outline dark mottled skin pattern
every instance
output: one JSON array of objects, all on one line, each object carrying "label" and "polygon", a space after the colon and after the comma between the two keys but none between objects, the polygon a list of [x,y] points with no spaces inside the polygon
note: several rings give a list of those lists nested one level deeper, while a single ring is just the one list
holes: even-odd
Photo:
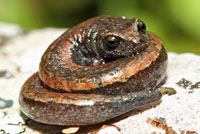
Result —
[{"label": "dark mottled skin pattern", "polygon": [[[41,85],[38,78],[38,72],[31,77],[31,78],[27,80],[27,84],[23,86],[22,90],[25,90],[20,96],[19,102],[22,107],[22,111],[30,118],[36,121],[49,124],[66,125],[86,125],[99,123],[113,118],[134,109],[137,109],[147,107],[148,105],[152,105],[160,103],[161,95],[159,91],[155,90],[151,91],[147,90],[133,93],[127,93],[123,95],[117,96],[109,96],[105,95],[91,94],[87,95],[83,94],[60,93],[50,92]],[[91,105],[78,105],[77,102],[82,102],[87,100],[95,103]],[[34,92],[34,99],[31,97]],[[44,96],[48,93],[48,98]],[[61,102],[57,100],[64,100]]]},{"label": "dark mottled skin pattern", "polygon": [[[121,58],[132,56],[140,53],[144,49],[149,45],[148,35],[141,26],[144,26],[143,22],[138,19],[134,19],[130,20],[117,17],[99,17],[94,19],[91,23],[87,23],[83,25],[78,25],[67,31],[50,46],[46,51],[43,56],[41,60],[40,69],[40,74],[42,81],[48,85],[49,87],[59,89],[59,88],[64,89],[68,91],[75,90],[81,90],[85,88],[80,88],[70,87],[70,89],[65,89],[62,82],[59,80],[52,84],[51,82],[59,77],[62,77],[62,80],[65,79],[65,83],[72,81],[77,81],[76,83],[80,82],[85,83],[88,81],[91,83],[95,83],[98,85],[104,85],[102,81],[103,81],[104,75],[106,75],[115,69],[117,71],[124,67],[123,66],[127,64],[127,60],[120,61]],[[114,35],[121,39],[118,47],[116,49],[112,50],[107,49],[103,39],[109,35]],[[63,61],[64,59],[70,60],[77,65],[71,65],[68,61]],[[93,68],[90,67],[96,65],[100,65],[97,70],[96,66]],[[105,64],[110,61],[115,61],[111,64]],[[89,67],[79,67],[75,68],[78,65]],[[63,52],[68,52],[68,55],[66,56]],[[97,86],[93,87],[91,88],[96,88]],[[48,80],[45,79],[48,77]]]},{"label": "dark mottled skin pattern", "polygon": [[[85,125],[99,123],[113,118],[134,109],[143,108],[152,104],[158,104],[160,101],[161,93],[154,89],[163,82],[166,77],[167,61],[167,54],[161,40],[157,36],[150,32],[146,32],[144,23],[137,18],[129,20],[125,18],[104,16],[91,19],[72,28],[67,31],[54,41],[45,52],[41,60],[39,72],[36,73],[27,80],[23,86],[20,94],[19,101],[22,111],[29,117],[37,121],[49,124],[68,125]],[[107,36],[114,36],[121,41],[119,41],[117,47],[110,49],[105,42]]]},{"label": "dark mottled skin pattern", "polygon": [[[123,18],[105,17],[101,17],[91,24],[87,26],[82,27],[80,31],[80,29],[76,32],[82,36],[82,40],[81,40],[74,38],[74,42],[76,42],[72,48],[72,57],[73,62],[81,65],[88,66],[95,65],[104,64],[108,61],[110,61],[118,59],[123,57],[127,57],[137,53],[141,51],[141,49],[146,47],[148,43],[148,37],[146,33],[144,32],[142,28],[140,29],[138,28],[140,23],[142,24],[144,23],[137,19],[130,20],[122,19]],[[114,35],[120,38],[120,42],[119,46],[115,49],[111,50],[107,48],[104,42],[104,38],[109,35]],[[131,29],[133,34],[129,35],[129,34],[127,30],[127,29]],[[137,41],[136,40],[137,37],[140,41],[139,45],[133,41]],[[136,21],[138,22],[138,26],[135,26]],[[127,37],[123,35],[128,35],[130,39],[126,39],[128,38]]]}]

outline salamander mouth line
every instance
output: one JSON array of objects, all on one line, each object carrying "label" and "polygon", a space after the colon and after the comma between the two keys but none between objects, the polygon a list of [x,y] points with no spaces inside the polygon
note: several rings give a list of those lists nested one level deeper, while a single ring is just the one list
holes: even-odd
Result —
[{"label": "salamander mouth line", "polygon": [[[133,52],[132,55],[119,57],[115,59],[116,58],[106,58],[102,60],[106,61],[102,64],[105,64],[113,62],[120,60],[124,60],[128,58],[133,57],[137,55],[138,55],[148,47],[143,47],[145,48],[142,48],[136,52]],[[82,66],[97,66],[95,65],[83,65],[80,63],[75,63]],[[69,59],[73,59],[73,57],[72,57]]]},{"label": "salamander mouth line", "polygon": [[110,58],[106,59],[105,60],[105,64],[109,63],[114,61],[127,59],[127,58],[136,56],[137,55],[138,55],[147,48],[147,47],[147,46],[140,49],[136,52],[132,52],[134,53],[132,55],[120,57],[116,59],[108,59]]}]

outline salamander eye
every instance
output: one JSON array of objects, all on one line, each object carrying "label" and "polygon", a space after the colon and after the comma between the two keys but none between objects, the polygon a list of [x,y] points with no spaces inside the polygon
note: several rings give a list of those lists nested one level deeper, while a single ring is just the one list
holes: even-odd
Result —
[{"label": "salamander eye", "polygon": [[138,26],[137,24],[138,30],[139,31],[140,31],[144,33],[146,32],[146,28],[145,24],[141,21],[138,21]]},{"label": "salamander eye", "polygon": [[109,35],[104,38],[104,42],[105,46],[109,49],[107,50],[112,50],[117,48],[119,46],[120,42],[120,38],[116,36],[110,35]]}]

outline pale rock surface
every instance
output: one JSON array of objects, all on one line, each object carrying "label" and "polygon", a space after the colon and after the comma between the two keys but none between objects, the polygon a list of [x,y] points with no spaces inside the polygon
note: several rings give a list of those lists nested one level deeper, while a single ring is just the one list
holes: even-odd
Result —
[{"label": "pale rock surface", "polygon": [[14,24],[11,24],[0,22],[0,37],[6,38],[7,39],[20,35],[24,33],[22,27],[21,29],[18,25]]},{"label": "pale rock surface", "polygon": [[[9,73],[11,77],[0,76],[0,134],[6,132],[12,134],[21,132],[25,130],[24,134],[56,133],[60,131],[62,127],[43,125],[32,121],[32,126],[24,125],[26,119],[20,112],[18,101],[18,97],[20,89],[25,80],[34,72],[38,71],[39,62],[42,55],[51,42],[64,32],[64,29],[58,29],[48,28],[46,29],[34,30],[26,34],[19,34],[19,36],[13,36],[0,47],[0,72],[4,72]],[[196,88],[192,90],[188,88],[179,87],[176,83],[184,78],[194,83],[200,81],[200,56],[189,53],[182,54],[170,53],[169,54],[168,78],[166,82],[163,86],[166,87],[173,87],[177,92],[176,94],[171,96],[165,95],[162,98],[162,102],[158,106],[130,116],[115,123],[116,126],[120,127],[121,131],[120,132],[114,127],[108,127],[98,132],[98,134],[107,134],[105,133],[114,134],[150,134],[154,132],[162,134],[166,133],[161,129],[152,126],[145,121],[149,118],[161,117],[166,119],[168,126],[170,126],[179,134],[183,131],[189,130],[198,132],[200,134],[200,87]],[[10,106],[8,104],[7,108],[3,107],[5,102],[9,102]]]}]

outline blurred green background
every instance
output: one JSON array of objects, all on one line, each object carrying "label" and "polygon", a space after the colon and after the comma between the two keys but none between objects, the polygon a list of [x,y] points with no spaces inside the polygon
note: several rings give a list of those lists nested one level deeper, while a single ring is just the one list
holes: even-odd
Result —
[{"label": "blurred green background", "polygon": [[179,52],[177,53],[190,52],[200,54],[200,0],[150,0],[84,0],[20,0],[0,0],[0,21],[5,22],[15,23],[21,26],[27,30],[46,27],[60,27],[65,28],[70,27],[87,19],[95,16],[106,15],[121,16],[125,16],[128,18],[138,17],[145,22],[148,31],[152,31],[160,36],[163,40],[168,51]]}]

